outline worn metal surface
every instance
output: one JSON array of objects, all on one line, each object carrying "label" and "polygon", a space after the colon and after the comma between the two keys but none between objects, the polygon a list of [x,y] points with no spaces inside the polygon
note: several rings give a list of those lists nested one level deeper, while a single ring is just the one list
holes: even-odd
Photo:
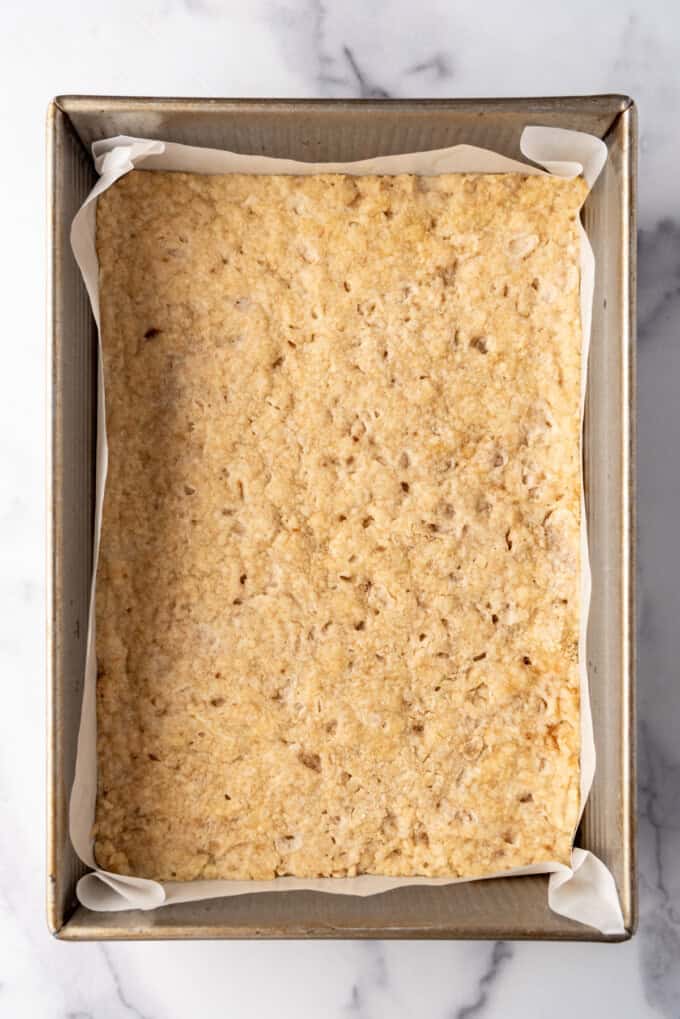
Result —
[{"label": "worn metal surface", "polygon": [[167,99],[64,97],[53,101],[48,112],[48,192],[50,292],[48,298],[49,395],[48,794],[48,919],[51,930],[67,941],[106,938],[357,937],[502,938],[612,940],[549,911],[545,876],[495,880],[431,888],[406,888],[363,899],[306,892],[261,894],[165,907],[154,912],[92,913],[77,904],[73,889],[84,869],[69,844],[67,818],[79,722],[92,554],[96,412],[96,335],[85,291],[70,250],[68,235],[72,218],[96,178],[88,148],[94,139],[124,134],[316,161],[357,159],[379,154],[430,149],[467,141],[519,158],[519,136],[528,122],[585,130],[606,140],[609,160],[584,209],[597,264],[584,442],[585,484],[593,579],[588,655],[598,768],[577,841],[603,859],[616,878],[628,935],[636,925],[634,715],[634,420],[636,110],[624,96],[587,97],[490,100],[330,101]]}]

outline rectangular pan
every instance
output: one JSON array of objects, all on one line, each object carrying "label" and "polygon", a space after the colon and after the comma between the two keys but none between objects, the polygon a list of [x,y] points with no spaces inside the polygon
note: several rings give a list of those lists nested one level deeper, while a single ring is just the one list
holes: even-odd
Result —
[{"label": "rectangular pan", "polygon": [[439,887],[410,887],[367,898],[299,892],[261,894],[169,906],[153,912],[93,913],[76,903],[75,884],[85,869],[75,855],[68,836],[68,800],[73,777],[83,677],[92,555],[96,413],[96,333],[87,296],[68,243],[71,220],[96,179],[89,148],[95,139],[121,134],[312,161],[337,161],[470,143],[520,158],[518,137],[528,122],[585,131],[603,138],[609,150],[608,163],[586,203],[584,217],[597,262],[584,443],[586,497],[593,583],[588,642],[588,663],[598,762],[595,780],[576,841],[605,861],[617,883],[628,938],[636,926],[634,712],[634,460],[636,107],[628,97],[611,96],[516,99],[375,101],[171,99],[68,96],[55,99],[48,110],[48,348],[49,352],[48,613],[48,920],[51,931],[63,940],[178,938],[456,938],[616,940],[550,912],[547,903],[547,876],[501,879]]}]

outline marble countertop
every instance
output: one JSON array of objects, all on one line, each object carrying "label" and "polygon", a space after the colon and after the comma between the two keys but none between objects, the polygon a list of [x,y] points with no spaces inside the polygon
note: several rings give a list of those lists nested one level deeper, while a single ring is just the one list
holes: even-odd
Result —
[{"label": "marble countertop", "polygon": [[[0,12],[0,97],[4,133],[0,255],[4,285],[3,371],[0,375],[0,620],[0,665],[4,700],[0,721],[0,1015],[20,1019],[172,1019],[189,1016],[328,1017],[470,1017],[680,1016],[680,629],[678,622],[680,551],[676,525],[680,495],[680,192],[674,159],[680,156],[680,9],[663,0],[561,4],[549,10],[536,0],[514,3],[437,0],[145,0],[123,0],[105,7],[80,0],[8,0]],[[632,941],[621,945],[472,943],[223,943],[68,945],[50,939],[44,917],[44,422],[44,113],[51,95],[70,92],[176,95],[435,97],[623,92],[633,95],[640,107],[639,500],[640,930]]]}]

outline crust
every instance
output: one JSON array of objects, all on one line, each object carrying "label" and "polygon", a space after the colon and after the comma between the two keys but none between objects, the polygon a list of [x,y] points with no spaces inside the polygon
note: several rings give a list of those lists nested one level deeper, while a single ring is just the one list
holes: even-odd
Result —
[{"label": "crust", "polygon": [[97,588],[98,738],[97,862],[111,871],[161,879],[377,874],[473,877],[546,860],[568,861],[578,808],[579,700],[580,327],[577,213],[586,185],[537,176],[347,177],[200,176],[136,171],[125,176],[99,199],[97,221],[109,460]]}]

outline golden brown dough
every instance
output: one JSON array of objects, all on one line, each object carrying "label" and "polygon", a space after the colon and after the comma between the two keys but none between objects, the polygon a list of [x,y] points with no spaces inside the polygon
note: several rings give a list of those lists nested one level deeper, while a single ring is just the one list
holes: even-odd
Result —
[{"label": "golden brown dough", "polygon": [[376,177],[205,176],[139,171],[126,175],[99,199],[97,221],[109,463],[97,587],[98,739],[97,862],[112,871],[162,879],[378,874],[472,877],[544,860],[568,861],[579,802],[579,680],[580,354],[578,210],[586,191],[584,182],[514,174]]}]

